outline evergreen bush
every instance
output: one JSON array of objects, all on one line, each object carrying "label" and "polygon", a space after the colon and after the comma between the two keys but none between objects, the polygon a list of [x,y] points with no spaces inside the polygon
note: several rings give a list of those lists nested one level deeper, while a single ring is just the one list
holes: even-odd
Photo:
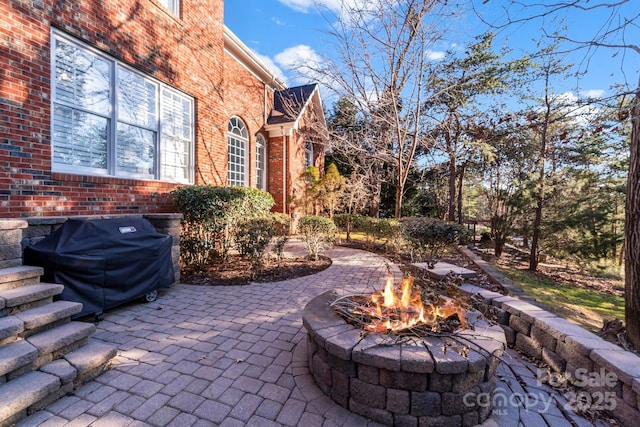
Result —
[{"label": "evergreen bush", "polygon": [[179,187],[171,192],[172,199],[178,211],[183,213],[181,237],[180,243],[182,260],[187,267],[203,268],[212,257],[218,258],[224,261],[228,258],[229,252],[232,247],[236,226],[241,220],[267,216],[274,203],[273,197],[265,191],[248,187],[238,187],[194,185]]},{"label": "evergreen bush", "polygon": [[464,229],[458,224],[448,222],[432,218],[416,217],[402,219],[401,223],[402,233],[405,240],[409,245],[418,255],[426,257],[427,262],[434,264],[436,259],[440,257],[449,246],[460,243],[465,235]]}]

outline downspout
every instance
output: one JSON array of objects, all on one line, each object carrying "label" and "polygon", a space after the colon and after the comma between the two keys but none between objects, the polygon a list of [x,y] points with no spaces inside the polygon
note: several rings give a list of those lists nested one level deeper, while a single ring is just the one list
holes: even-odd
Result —
[{"label": "downspout", "polygon": [[263,123],[266,124],[268,119],[267,110],[267,83],[264,83],[263,88]]},{"label": "downspout", "polygon": [[284,127],[281,125],[281,130],[283,145],[283,193],[282,197],[283,197],[282,201],[283,205],[283,213],[288,213],[287,205],[286,201],[287,195],[287,165],[288,161],[287,156],[287,139],[284,131]]}]

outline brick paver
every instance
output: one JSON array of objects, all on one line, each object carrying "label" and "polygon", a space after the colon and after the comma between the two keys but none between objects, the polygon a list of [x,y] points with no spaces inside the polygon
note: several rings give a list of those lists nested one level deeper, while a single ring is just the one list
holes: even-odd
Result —
[{"label": "brick paver", "polygon": [[[316,386],[307,368],[305,332],[301,319],[302,310],[308,301],[327,290],[334,289],[357,292],[369,289],[381,289],[388,265],[399,279],[400,271],[387,260],[372,253],[337,246],[326,253],[334,261],[329,268],[315,275],[280,282],[234,286],[199,286],[176,284],[162,291],[156,303],[130,304],[108,311],[92,338],[118,346],[119,351],[111,370],[81,388],[72,396],[66,396],[26,419],[19,426],[43,425],[60,426],[90,425],[95,426],[198,426],[203,425],[242,426],[372,426],[376,424],[346,410],[327,398]],[[575,423],[578,416],[559,409],[561,401],[541,389],[534,389],[541,395],[539,404],[553,401],[553,411],[544,414],[512,407],[495,414],[485,425],[517,425],[554,426],[568,425],[567,416]],[[526,384],[518,374],[528,379],[536,369],[510,350],[508,362],[517,365],[516,370],[502,369],[500,385],[507,393],[526,393],[520,384]],[[288,256],[301,254],[304,250],[297,241],[287,246]]]}]

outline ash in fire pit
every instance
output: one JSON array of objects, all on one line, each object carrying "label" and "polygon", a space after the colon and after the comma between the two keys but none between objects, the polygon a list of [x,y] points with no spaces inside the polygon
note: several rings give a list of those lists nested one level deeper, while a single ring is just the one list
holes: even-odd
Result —
[{"label": "ash in fire pit", "polygon": [[[495,372],[506,343],[503,331],[499,326],[491,326],[476,312],[455,311],[455,315],[437,314],[434,310],[429,312],[431,301],[425,304],[421,315],[425,322],[402,327],[403,317],[398,308],[388,309],[389,319],[381,320],[378,313],[384,313],[384,297],[375,301],[327,292],[308,302],[303,314],[303,322],[308,332],[308,348],[309,368],[318,386],[337,403],[351,411],[385,425],[441,425],[470,426],[483,422],[491,413],[491,398],[480,402],[474,396],[490,396],[495,388]],[[455,325],[454,316],[459,324],[450,331],[443,331],[443,324]],[[343,317],[342,310],[356,309],[356,315]],[[412,315],[420,316],[420,311],[411,308]]]}]

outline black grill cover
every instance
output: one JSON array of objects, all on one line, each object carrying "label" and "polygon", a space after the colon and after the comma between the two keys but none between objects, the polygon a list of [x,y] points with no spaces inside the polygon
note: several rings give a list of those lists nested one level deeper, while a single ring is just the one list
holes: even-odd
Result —
[{"label": "black grill cover", "polygon": [[172,237],[157,232],[148,220],[141,218],[119,218],[115,219],[85,220],[69,219],[59,229],[36,244],[25,247],[24,264],[44,267],[43,281],[65,285],[60,299],[83,303],[83,310],[75,318],[102,311],[143,296],[152,291],[171,285],[175,281],[171,256]]}]

